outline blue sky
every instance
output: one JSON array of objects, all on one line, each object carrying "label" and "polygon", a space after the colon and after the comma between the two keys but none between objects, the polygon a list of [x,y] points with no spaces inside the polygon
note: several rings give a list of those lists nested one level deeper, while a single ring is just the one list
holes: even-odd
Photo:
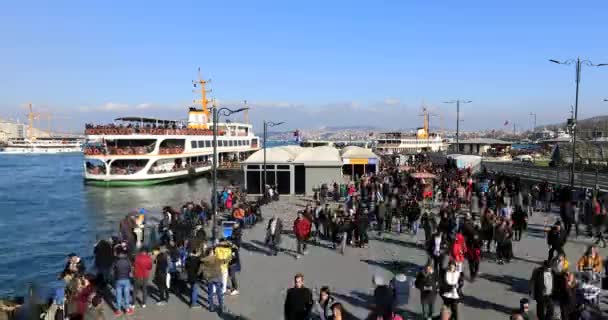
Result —
[{"label": "blue sky", "polygon": [[[392,128],[407,128],[420,125],[419,109],[423,101],[436,113],[441,113],[445,128],[454,127],[454,107],[441,102],[457,98],[472,99],[473,103],[463,108],[463,129],[500,128],[506,119],[528,129],[531,123],[530,112],[537,112],[539,124],[560,121],[566,117],[574,100],[574,67],[549,64],[548,59],[566,59],[580,56],[596,63],[608,63],[607,22],[608,2],[604,1],[459,1],[198,1],[13,1],[0,3],[0,117],[24,116],[22,105],[30,101],[40,110],[48,110],[65,117],[58,125],[68,129],[80,128],[84,121],[104,121],[120,115],[140,115],[184,118],[186,105],[195,97],[190,90],[198,66],[212,80],[213,96],[226,106],[247,99],[253,106],[251,116],[257,127],[262,119],[287,120],[291,128],[363,124]],[[585,117],[608,113],[608,73],[607,68],[584,68],[581,87],[580,116]]]}]

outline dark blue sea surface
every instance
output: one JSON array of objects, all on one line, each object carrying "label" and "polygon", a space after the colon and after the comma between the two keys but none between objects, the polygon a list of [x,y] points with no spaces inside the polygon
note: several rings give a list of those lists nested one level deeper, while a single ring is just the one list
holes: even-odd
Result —
[{"label": "dark blue sea surface", "polygon": [[129,188],[104,188],[84,185],[83,180],[83,155],[73,154],[61,155],[0,155],[0,296],[23,294],[30,285],[51,286],[64,266],[66,255],[73,252],[85,257],[89,265],[91,264],[92,249],[98,237],[107,237],[118,232],[118,221],[131,211],[142,207],[151,212],[145,218],[150,221],[157,219],[164,205],[179,206],[187,201],[210,200],[210,182],[204,177],[193,181],[164,185]]}]

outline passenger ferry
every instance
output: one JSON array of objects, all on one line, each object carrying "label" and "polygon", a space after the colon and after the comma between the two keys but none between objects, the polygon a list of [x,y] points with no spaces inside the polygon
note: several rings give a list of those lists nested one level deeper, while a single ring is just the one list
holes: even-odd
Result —
[{"label": "passenger ferry", "polygon": [[[201,80],[199,74],[199,80],[195,83],[200,85],[202,97],[200,101],[201,109],[190,108],[187,121],[134,117],[124,117],[116,119],[114,124],[101,126],[87,125],[85,132],[87,140],[84,150],[84,178],[87,183],[102,186],[124,186],[151,185],[179,179],[189,178],[211,170],[213,158],[213,124],[207,104],[205,86],[208,81]],[[245,123],[238,123],[227,120],[223,123],[218,123],[217,138],[218,167],[238,166],[238,162],[245,159],[260,148],[260,140],[253,132],[252,125]]]},{"label": "passenger ferry", "polygon": [[381,133],[376,140],[375,150],[379,153],[388,155],[407,154],[413,154],[425,152],[436,152],[445,151],[447,148],[447,142],[438,134],[429,132],[429,115],[425,107],[423,108],[424,124],[423,128],[418,128],[416,133],[392,132]]},{"label": "passenger ferry", "polygon": [[78,153],[82,151],[82,146],[84,139],[76,137],[60,137],[56,137],[14,138],[8,139],[5,145],[0,145],[0,154],[45,154],[68,153]]}]

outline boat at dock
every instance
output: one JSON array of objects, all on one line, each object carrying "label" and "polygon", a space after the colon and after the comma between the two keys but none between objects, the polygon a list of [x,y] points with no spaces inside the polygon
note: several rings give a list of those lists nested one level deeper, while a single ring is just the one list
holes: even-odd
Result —
[{"label": "boat at dock", "polygon": [[415,154],[425,152],[438,152],[445,151],[448,145],[444,139],[437,133],[431,133],[429,127],[429,114],[426,108],[423,108],[424,125],[414,133],[400,132],[390,132],[380,133],[375,142],[375,150],[380,154],[388,155],[409,154]]},{"label": "boat at dock", "polygon": [[82,146],[84,139],[76,137],[66,137],[56,136],[54,137],[20,138],[14,138],[8,139],[4,145],[0,145],[0,154],[46,154],[69,153],[78,153],[82,151]]},{"label": "boat at dock", "polygon": [[[201,80],[199,75],[199,80],[195,83],[200,85],[202,97],[200,101],[201,108],[190,107],[187,120],[168,120],[140,117],[123,117],[115,119],[115,123],[101,126],[89,125],[85,128],[86,142],[84,149],[84,178],[87,183],[102,186],[128,186],[149,185],[190,178],[211,170],[213,160],[213,124],[207,104],[205,86],[207,81]],[[217,124],[217,141],[218,167],[226,166],[231,167],[260,148],[259,137],[255,136],[251,124],[227,121]]]}]

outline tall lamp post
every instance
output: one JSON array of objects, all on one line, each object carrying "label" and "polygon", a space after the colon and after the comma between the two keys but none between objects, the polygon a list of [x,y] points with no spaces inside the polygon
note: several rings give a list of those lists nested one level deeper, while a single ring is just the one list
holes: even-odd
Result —
[{"label": "tall lamp post", "polygon": [[470,100],[462,100],[458,99],[456,100],[448,101],[443,103],[454,104],[456,104],[457,110],[456,129],[456,153],[460,152],[459,145],[459,126],[460,120],[459,116],[460,106],[461,103],[464,104],[473,102]]},{"label": "tall lamp post", "polygon": [[601,64],[594,64],[588,60],[582,60],[578,57],[576,60],[572,59],[564,61],[560,61],[552,59],[548,61],[558,64],[569,65],[575,64],[575,79],[576,87],[575,96],[574,117],[572,123],[572,154],[570,174],[570,184],[573,189],[574,187],[574,183],[576,152],[576,131],[578,111],[579,92],[579,88],[581,76],[581,70],[583,65],[588,66],[594,66],[599,67],[608,65],[603,63]]},{"label": "tall lamp post", "polygon": [[213,214],[212,219],[212,238],[214,243],[217,238],[217,163],[218,161],[217,144],[218,126],[219,116],[229,116],[232,114],[244,111],[250,108],[241,108],[234,110],[227,108],[218,108],[214,103],[212,107],[213,113],[213,150],[212,173],[213,171],[212,181],[213,185],[212,190],[212,210]]},{"label": "tall lamp post", "polygon": [[263,176],[263,180],[262,178],[263,184],[263,192],[264,198],[266,195],[266,179],[267,175],[266,170],[266,152],[267,132],[267,128],[277,126],[282,124],[285,122],[277,122],[267,121],[265,120],[263,124]]}]

